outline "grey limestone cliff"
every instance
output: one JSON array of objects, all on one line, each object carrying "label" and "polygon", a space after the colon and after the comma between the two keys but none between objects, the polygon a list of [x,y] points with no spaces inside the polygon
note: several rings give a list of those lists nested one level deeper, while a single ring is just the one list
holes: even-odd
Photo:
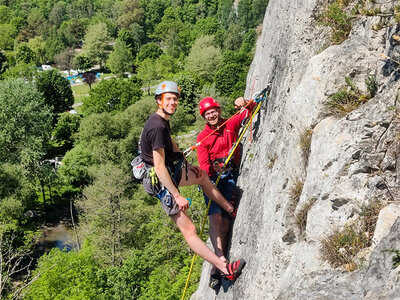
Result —
[{"label": "grey limestone cliff", "polygon": [[[400,270],[393,268],[392,260],[395,254],[385,250],[400,249],[400,219],[395,215],[384,234],[374,240],[374,244],[365,249],[364,262],[347,272],[343,266],[334,267],[321,257],[321,241],[335,230],[346,227],[360,219],[360,208],[375,201],[385,204],[397,205],[400,201],[400,102],[400,65],[393,60],[400,60],[400,41],[396,39],[400,32],[400,26],[389,13],[399,1],[375,1],[382,13],[370,16],[359,16],[353,20],[350,35],[339,45],[327,46],[330,29],[317,23],[316,17],[327,1],[307,0],[290,1],[282,0],[271,0],[265,15],[262,33],[258,40],[255,57],[248,75],[246,97],[270,84],[272,88],[269,101],[264,104],[254,126],[252,143],[245,142],[239,185],[243,193],[233,230],[230,253],[230,259],[242,257],[248,262],[240,278],[231,286],[224,285],[217,294],[208,287],[209,264],[205,262],[199,288],[192,298],[197,299],[400,299]],[[373,97],[354,110],[342,116],[331,115],[326,103],[345,85],[346,76],[362,91],[367,91],[365,78],[376,78],[377,90]],[[300,138],[307,131],[312,133],[309,154],[302,151]],[[305,227],[301,231],[294,218],[306,204],[310,204],[305,214]],[[293,204],[292,195],[296,181],[303,184],[298,203]],[[386,26],[378,26],[384,19]]]}]

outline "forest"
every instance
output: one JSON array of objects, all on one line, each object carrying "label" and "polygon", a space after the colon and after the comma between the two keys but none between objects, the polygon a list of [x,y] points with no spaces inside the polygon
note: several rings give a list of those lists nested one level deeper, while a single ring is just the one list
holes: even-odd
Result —
[{"label": "forest", "polygon": [[[19,299],[179,299],[184,287],[192,253],[175,226],[155,199],[147,195],[138,181],[133,180],[129,163],[137,155],[139,136],[148,116],[155,111],[154,88],[161,80],[175,80],[182,90],[178,111],[171,119],[171,129],[181,149],[195,143],[196,134],[205,125],[197,110],[197,104],[202,97],[213,96],[222,104],[226,115],[234,113],[233,100],[244,93],[248,69],[252,60],[268,0],[113,0],[0,0],[0,298]],[[45,224],[56,223],[65,218],[75,235],[73,249],[38,251],[38,244]],[[205,210],[202,194],[196,187],[182,188],[183,195],[194,200],[189,212],[197,227]],[[199,280],[202,261],[198,258],[188,292],[188,298],[195,291]],[[73,84],[65,77],[74,69],[82,79],[82,85]],[[188,159],[197,165],[196,155],[192,154]],[[82,96],[77,90],[83,87],[87,90]],[[43,70],[43,65],[49,65],[51,70]]]}]

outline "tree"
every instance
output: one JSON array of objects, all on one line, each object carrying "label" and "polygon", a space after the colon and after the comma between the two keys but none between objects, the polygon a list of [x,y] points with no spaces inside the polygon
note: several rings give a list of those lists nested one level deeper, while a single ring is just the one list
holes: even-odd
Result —
[{"label": "tree", "polygon": [[15,35],[17,34],[17,32],[14,26],[10,24],[0,24],[0,49],[8,50],[12,49]]},{"label": "tree", "polygon": [[42,256],[39,260],[38,265],[31,277],[32,283],[28,289],[24,299],[96,299],[99,295],[99,286],[100,278],[96,277],[99,270],[99,266],[96,262],[92,252],[92,248],[85,245],[81,251],[75,251],[65,252],[61,251],[56,248],[52,249],[49,253]]},{"label": "tree", "polygon": [[0,50],[0,74],[1,74],[6,70],[7,66],[7,58],[4,52]]},{"label": "tree", "polygon": [[42,37],[40,35],[29,40],[27,44],[34,54],[35,60],[36,65],[40,65],[44,63],[46,60],[46,44]]},{"label": "tree", "polygon": [[55,124],[57,118],[59,114],[66,111],[71,107],[74,102],[73,94],[68,80],[61,76],[58,72],[54,70],[47,71],[41,72],[37,75],[36,82],[37,87],[39,91],[43,94],[45,102],[52,109],[53,115],[53,120]]},{"label": "tree", "polygon": [[143,24],[144,10],[144,9],[140,7],[140,5],[139,0],[125,0],[122,2],[121,9],[121,14],[119,18],[118,19],[118,25],[122,28],[129,28],[129,26],[135,23],[142,24]]},{"label": "tree", "polygon": [[0,120],[0,162],[14,162],[25,165],[31,164],[38,161],[45,151],[44,143],[50,138],[51,111],[45,104],[43,97],[34,84],[23,80],[6,80],[0,82],[0,109],[1,113]]},{"label": "tree", "polygon": [[217,72],[215,76],[215,84],[217,89],[221,95],[229,96],[235,91],[235,87],[236,83],[240,81],[242,78],[241,74],[243,73],[243,67],[236,63],[228,63],[230,64],[223,65]]},{"label": "tree", "polygon": [[151,35],[153,32],[156,26],[161,20],[164,14],[165,9],[168,7],[169,3],[165,0],[151,0],[146,2],[145,9],[145,28],[147,35]]},{"label": "tree", "polygon": [[222,54],[219,48],[214,46],[214,40],[213,36],[203,36],[196,40],[187,58],[185,69],[190,72],[197,75],[203,82],[212,82],[215,73],[218,65],[222,58]]},{"label": "tree", "polygon": [[26,42],[30,39],[35,37],[36,36],[40,36],[44,34],[46,23],[47,23],[45,18],[42,12],[39,8],[35,7],[31,9],[27,18],[27,26],[23,28],[20,32],[18,39],[18,40],[22,42]]},{"label": "tree", "polygon": [[150,43],[143,45],[140,49],[136,57],[138,62],[141,62],[148,58],[149,59],[156,59],[162,55],[163,53],[163,51],[157,44],[153,43]]},{"label": "tree", "polygon": [[48,38],[46,40],[46,56],[49,61],[53,61],[56,54],[57,54],[64,50],[66,45],[62,34],[53,26],[50,30]]},{"label": "tree", "polygon": [[9,23],[10,19],[11,13],[10,9],[8,7],[4,5],[0,5],[0,24],[2,24]]},{"label": "tree", "polygon": [[111,38],[108,33],[107,29],[107,25],[104,23],[97,23],[89,26],[84,39],[84,43],[82,49],[84,54],[92,61],[99,64],[102,66],[106,60],[108,53],[107,47],[111,40]]},{"label": "tree", "polygon": [[198,38],[204,35],[212,35],[216,33],[219,27],[219,25],[217,19],[213,17],[208,17],[204,19],[199,19],[196,23],[194,30],[196,37]]},{"label": "tree", "polygon": [[62,166],[58,169],[58,173],[61,179],[66,183],[71,185],[75,187],[81,187],[88,183],[90,179],[89,174],[89,166],[93,164],[94,160],[90,150],[84,146],[78,145],[71,150],[67,152],[62,161]]},{"label": "tree", "polygon": [[126,193],[130,176],[114,165],[110,163],[105,163],[93,169],[94,174],[94,182],[83,190],[83,197],[76,203],[81,211],[80,220],[82,227],[85,227],[85,231],[96,237],[92,242],[97,255],[103,262],[114,265],[121,265],[124,254],[127,250],[123,242],[125,235],[131,230],[128,225],[129,219],[133,217],[129,208],[133,204],[129,200]]},{"label": "tree", "polygon": [[61,31],[66,45],[74,48],[79,46],[83,39],[85,33],[85,29],[87,25],[85,20],[79,19],[74,19],[76,18],[69,20],[62,23],[59,30]]},{"label": "tree", "polygon": [[60,68],[62,70],[68,70],[72,68],[73,66],[73,60],[75,56],[74,49],[72,48],[67,48],[55,55],[54,59],[59,69]]},{"label": "tree", "polygon": [[28,64],[35,61],[35,55],[33,51],[24,43],[19,46],[16,51],[15,56],[17,63],[23,63]]},{"label": "tree", "polygon": [[194,78],[189,75],[184,75],[179,77],[176,81],[181,89],[181,96],[179,100],[180,104],[179,106],[179,110],[183,110],[186,114],[191,114],[194,116],[196,110],[198,105],[197,101],[198,97],[198,84],[195,80]]},{"label": "tree", "polygon": [[78,68],[79,69],[85,70],[90,68],[93,64],[90,58],[83,54],[81,54],[76,56],[75,56],[72,63],[74,67]]},{"label": "tree", "polygon": [[61,23],[66,20],[66,3],[61,1],[56,3],[55,3],[49,14],[48,18],[50,23],[55,26],[58,27],[60,27]]},{"label": "tree", "polygon": [[129,79],[119,78],[112,78],[108,80],[103,80],[94,88],[89,93],[90,97],[85,99],[84,104],[84,111],[86,114],[106,112],[117,111],[121,111],[123,110],[140,99],[143,93],[141,89],[142,81],[134,76]]},{"label": "tree", "polygon": [[8,69],[2,74],[2,78],[12,79],[16,79],[21,78],[29,80],[33,80],[35,76],[37,73],[35,66],[33,63],[27,64],[24,63],[20,63]]},{"label": "tree", "polygon": [[146,59],[140,63],[137,69],[137,74],[140,79],[143,80],[144,84],[147,88],[147,92],[149,96],[150,94],[150,87],[153,82],[161,79],[163,75],[164,68],[163,67],[158,61],[151,59]]},{"label": "tree", "polygon": [[124,41],[134,57],[136,57],[137,54],[142,44],[145,39],[145,35],[142,26],[136,23],[134,23],[127,29],[121,29],[118,33],[118,39]]},{"label": "tree", "polygon": [[65,113],[61,113],[57,121],[57,123],[54,129],[53,135],[56,140],[61,143],[67,145],[67,147],[72,147],[73,141],[73,135],[78,131],[81,119],[80,115],[76,114],[72,114],[68,112],[63,112]]},{"label": "tree", "polygon": [[133,66],[134,66],[133,57],[131,52],[123,40],[117,39],[114,48],[114,50],[110,55],[106,63],[106,65],[111,71],[111,72],[122,75],[125,72],[132,72]]},{"label": "tree", "polygon": [[96,80],[96,75],[92,72],[88,71],[90,72],[85,72],[83,75],[83,82],[84,82],[89,85],[89,89],[91,90],[92,89],[92,85]]}]

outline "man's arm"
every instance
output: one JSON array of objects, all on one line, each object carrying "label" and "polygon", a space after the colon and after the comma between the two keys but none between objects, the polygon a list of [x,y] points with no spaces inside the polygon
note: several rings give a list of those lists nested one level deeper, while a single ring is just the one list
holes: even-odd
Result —
[{"label": "man's arm", "polygon": [[153,151],[154,169],[159,179],[168,190],[174,198],[180,210],[185,210],[189,208],[189,202],[180,194],[178,190],[174,184],[170,175],[165,165],[165,152],[163,148],[160,148]]}]

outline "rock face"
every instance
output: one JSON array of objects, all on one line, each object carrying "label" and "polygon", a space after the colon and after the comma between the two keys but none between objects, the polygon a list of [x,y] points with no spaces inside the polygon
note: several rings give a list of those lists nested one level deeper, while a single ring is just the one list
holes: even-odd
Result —
[{"label": "rock face", "polygon": [[[352,272],[345,271],[342,267],[334,268],[321,257],[321,241],[332,232],[360,220],[361,207],[378,200],[383,204],[400,202],[400,194],[400,65],[379,55],[385,54],[396,60],[400,60],[400,41],[395,38],[400,32],[400,24],[378,29],[383,21],[394,21],[393,16],[360,16],[354,21],[349,37],[339,45],[324,47],[329,39],[330,29],[317,24],[316,15],[326,1],[306,0],[291,1],[271,0],[265,15],[262,34],[258,41],[255,57],[248,75],[246,97],[250,99],[252,90],[260,90],[270,83],[272,88],[268,103],[264,103],[254,127],[252,143],[244,144],[244,156],[239,183],[243,193],[232,235],[230,259],[243,257],[248,262],[240,278],[231,286],[224,286],[217,295],[208,286],[209,263],[205,263],[199,288],[192,299],[309,299],[400,299],[399,268],[393,269],[392,260],[395,254],[384,250],[400,250],[400,218],[395,221],[388,234],[379,241],[363,266]],[[360,90],[367,92],[365,78],[375,77],[378,88],[374,97],[344,116],[333,116],[327,107],[330,96],[346,86],[344,77],[349,77]],[[310,147],[307,151],[300,141],[305,132],[312,133]],[[296,181],[303,185],[298,201],[293,203]],[[389,11],[394,2],[376,1],[383,11]],[[298,226],[295,219],[303,211],[304,227]],[[308,210],[303,209],[308,204]]]}]

